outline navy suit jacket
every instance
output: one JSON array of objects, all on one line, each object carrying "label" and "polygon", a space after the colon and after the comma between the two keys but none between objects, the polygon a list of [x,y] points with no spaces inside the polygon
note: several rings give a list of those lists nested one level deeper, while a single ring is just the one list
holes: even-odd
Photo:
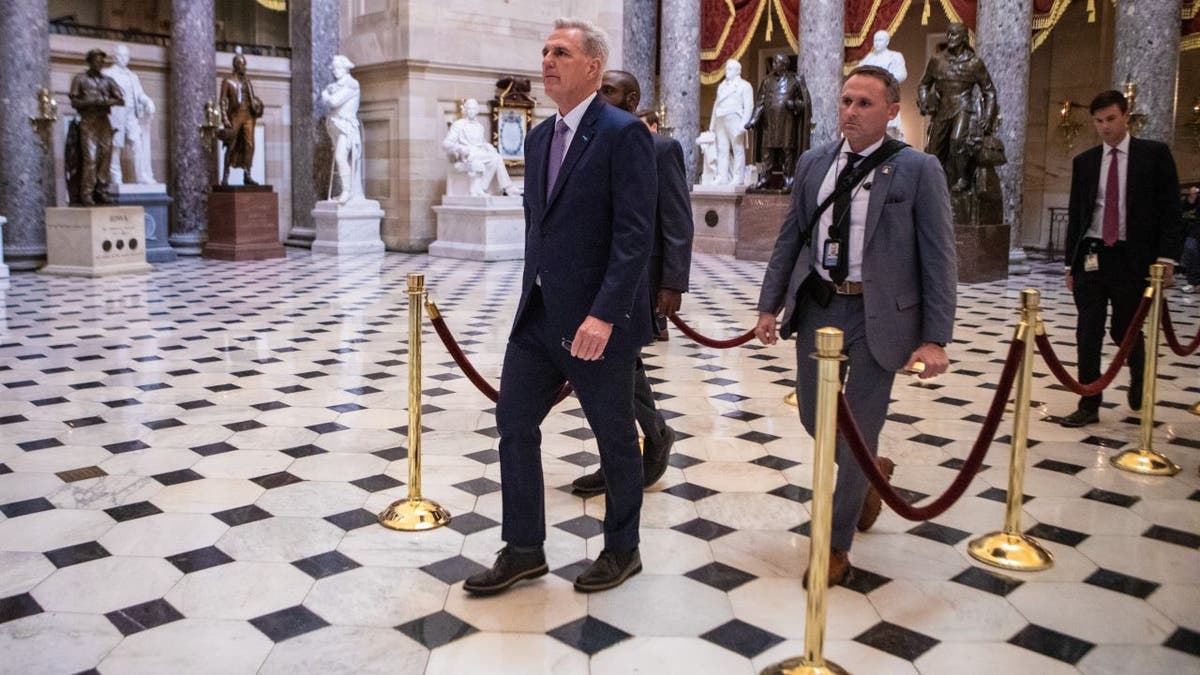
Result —
[{"label": "navy suit jacket", "polygon": [[[1183,233],[1176,166],[1168,146],[1161,142],[1130,137],[1125,194],[1126,242],[1138,270],[1144,272],[1160,257],[1178,261],[1183,242]],[[1079,255],[1080,243],[1092,223],[1098,191],[1103,147],[1102,143],[1074,157],[1068,216],[1068,228],[1065,244],[1065,263],[1076,273],[1082,272],[1083,256]]]},{"label": "navy suit jacket", "polygon": [[590,103],[571,141],[552,190],[546,186],[550,148],[556,117],[545,120],[529,133],[525,147],[526,177],[524,200],[526,226],[525,263],[521,297],[514,321],[514,329],[521,320],[538,278],[550,328],[570,340],[588,314],[611,324],[613,329],[604,353],[633,358],[651,338],[653,321],[646,273],[654,229],[657,176],[650,132],[637,117],[607,104],[598,96]]},{"label": "navy suit jacket", "polygon": [[650,263],[650,291],[653,297],[663,287],[683,292],[688,291],[692,245],[694,234],[694,225],[681,145],[674,139],[653,133],[654,151],[657,164],[658,186],[656,224]]}]

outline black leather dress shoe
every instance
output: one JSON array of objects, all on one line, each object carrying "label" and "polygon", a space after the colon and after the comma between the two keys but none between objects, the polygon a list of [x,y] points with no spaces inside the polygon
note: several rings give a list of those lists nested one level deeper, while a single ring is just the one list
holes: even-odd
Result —
[{"label": "black leather dress shoe", "polygon": [[669,463],[669,455],[676,438],[675,432],[666,426],[662,439],[654,445],[646,444],[644,448],[643,461],[644,489],[654,485],[664,475]]},{"label": "black leather dress shoe", "polygon": [[1130,409],[1136,412],[1141,410],[1143,401],[1142,398],[1142,383],[1132,383],[1131,384],[1127,392],[1127,401]]},{"label": "black leather dress shoe", "polygon": [[534,552],[519,553],[507,546],[499,552],[496,562],[492,568],[471,576],[465,580],[463,587],[466,592],[480,596],[494,595],[508,589],[518,581],[535,578],[545,575],[549,570],[543,551],[539,549]]},{"label": "black leather dress shoe", "polygon": [[617,553],[606,549],[601,552],[597,560],[586,570],[578,576],[574,583],[574,589],[580,592],[588,593],[606,590],[617,587],[630,577],[639,573],[642,569],[639,551],[636,548],[626,553]]},{"label": "black leather dress shoe", "polygon": [[1091,411],[1080,408],[1070,414],[1061,418],[1059,422],[1062,427],[1075,428],[1082,427],[1089,424],[1094,424],[1099,422],[1098,411]]},{"label": "black leather dress shoe", "polygon": [[575,493],[585,497],[604,493],[606,490],[606,482],[604,474],[602,470],[598,470],[590,474],[587,474],[576,479],[572,483],[572,487]]}]

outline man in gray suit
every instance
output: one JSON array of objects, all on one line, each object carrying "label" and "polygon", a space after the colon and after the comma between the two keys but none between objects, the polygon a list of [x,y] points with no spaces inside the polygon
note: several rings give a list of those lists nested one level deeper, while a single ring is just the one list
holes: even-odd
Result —
[{"label": "man in gray suit", "polygon": [[[815,330],[831,325],[844,331],[843,383],[848,402],[872,454],[876,453],[896,370],[925,366],[919,377],[928,379],[944,372],[949,363],[943,346],[951,340],[956,303],[956,258],[946,177],[937,159],[886,137],[887,123],[899,112],[899,86],[889,72],[876,66],[861,66],[851,72],[840,95],[839,124],[844,139],[805,152],[797,164],[791,201],[762,284],[755,333],[764,344],[776,343],[776,317],[782,309],[781,337],[796,333],[798,366],[797,391],[801,420],[810,435],[814,433],[818,365],[809,355],[815,351]],[[829,584],[841,583],[850,569],[849,554],[855,529],[868,530],[880,510],[879,496],[871,490],[843,440],[838,439],[836,460],[839,467],[834,497]],[[888,459],[876,460],[889,476],[894,466]]]}]

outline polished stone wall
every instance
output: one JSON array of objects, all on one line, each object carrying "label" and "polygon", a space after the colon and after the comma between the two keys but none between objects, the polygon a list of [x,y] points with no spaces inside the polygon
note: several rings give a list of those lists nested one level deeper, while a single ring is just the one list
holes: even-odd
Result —
[{"label": "polished stone wall", "polygon": [[637,78],[641,91],[641,108],[653,108],[658,104],[656,91],[657,79],[655,75],[658,49],[657,39],[658,21],[658,0],[624,0],[623,9],[623,61],[617,64],[610,63],[610,67],[627,71]]},{"label": "polished stone wall", "polygon": [[836,92],[840,92],[843,78],[842,68],[844,56],[843,40],[844,24],[844,2],[840,0],[828,0],[820,2],[801,2],[799,22],[799,71],[804,75],[812,100],[812,121],[815,125],[811,138],[812,147],[837,139],[840,135],[838,129],[838,96]]},{"label": "polished stone wall", "polygon": [[38,89],[49,86],[48,24],[47,4],[41,0],[7,0],[0,14],[0,70],[0,147],[4,150],[0,163],[0,214],[8,218],[3,241],[4,257],[13,270],[33,270],[45,262],[46,248],[44,210],[47,205],[49,150],[53,130],[48,128],[41,134],[30,124],[29,118],[38,115]]},{"label": "polished stone wall", "polygon": [[332,151],[331,143],[323,121],[328,109],[321,101],[320,94],[333,79],[331,63],[339,48],[339,15],[337,3],[329,1],[291,3],[288,7],[292,50],[291,68],[292,78],[291,98],[292,219],[292,228],[288,238],[288,244],[310,247],[315,233],[311,212],[319,200],[326,199],[329,193]]},{"label": "polished stone wall", "polygon": [[1174,133],[1173,125],[1179,57],[1180,25],[1179,3],[1160,0],[1152,2],[1121,2],[1116,5],[1116,37],[1111,82],[1114,89],[1123,90],[1125,81],[1131,81],[1137,85],[1136,112],[1146,114],[1146,121],[1139,136],[1171,143]]},{"label": "polished stone wall", "polygon": [[680,142],[684,156],[684,164],[689,184],[695,184],[697,175],[695,140],[699,133],[700,92],[699,63],[700,0],[662,0],[662,39],[660,47],[661,99],[665,104],[671,136]]},{"label": "polished stone wall", "polygon": [[212,0],[172,0],[173,33],[169,56],[172,67],[169,74],[171,107],[170,120],[170,159],[173,172],[170,177],[170,193],[174,201],[172,211],[169,242],[179,255],[199,256],[205,238],[207,222],[207,193],[210,186],[210,159],[198,130],[204,119],[204,93],[215,79],[214,36],[214,9]]}]

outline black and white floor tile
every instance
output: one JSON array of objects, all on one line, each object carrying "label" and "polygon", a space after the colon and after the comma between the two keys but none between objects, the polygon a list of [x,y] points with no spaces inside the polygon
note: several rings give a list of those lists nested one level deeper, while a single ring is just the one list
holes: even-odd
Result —
[{"label": "black and white floor tile", "polygon": [[[429,290],[480,371],[495,382],[518,289],[520,262],[474,263],[399,254],[340,260],[292,252],[287,259],[242,263],[184,260],[144,276],[90,280],[14,275],[0,302],[0,672],[25,673],[749,673],[803,651],[805,594],[800,585],[808,550],[812,444],[783,398],[795,375],[792,344],[713,351],[675,334],[647,351],[657,396],[680,436],[668,475],[647,494],[643,516],[643,573],[611,593],[575,594],[569,581],[601,548],[602,499],[579,500],[566,487],[599,460],[575,399],[562,403],[544,424],[548,555],[554,573],[493,599],[466,598],[460,584],[499,550],[500,488],[493,406],[465,379],[427,325],[424,338],[423,491],[455,514],[449,528],[401,534],[375,524],[375,514],[407,494],[408,310],[405,273],[424,273]],[[932,523],[910,523],[886,510],[875,529],[855,541],[852,578],[831,592],[825,654],[854,673],[987,673],[1200,673],[1200,421],[1186,410],[1200,398],[1200,357],[1181,358],[1163,350],[1154,444],[1184,467],[1174,478],[1139,477],[1111,469],[1108,456],[1137,444],[1138,418],[1125,407],[1122,374],[1096,426],[1069,431],[1044,418],[1069,412],[1075,400],[1038,365],[1022,525],[1054,551],[1054,569],[1038,573],[1003,573],[978,565],[964,552],[969,537],[1001,527],[1007,486],[1010,418],[963,500]],[[1065,360],[1073,360],[1073,308],[1056,265],[1038,264],[1033,275],[961,287],[954,370],[931,385],[899,378],[882,451],[899,463],[894,482],[914,499],[944,491],[968,452],[990,402],[1022,287],[1041,289],[1047,329]],[[762,264],[698,254],[683,314],[698,330],[715,337],[732,336],[751,324]],[[1170,303],[1181,334],[1200,324],[1200,297],[1171,292]]]}]

